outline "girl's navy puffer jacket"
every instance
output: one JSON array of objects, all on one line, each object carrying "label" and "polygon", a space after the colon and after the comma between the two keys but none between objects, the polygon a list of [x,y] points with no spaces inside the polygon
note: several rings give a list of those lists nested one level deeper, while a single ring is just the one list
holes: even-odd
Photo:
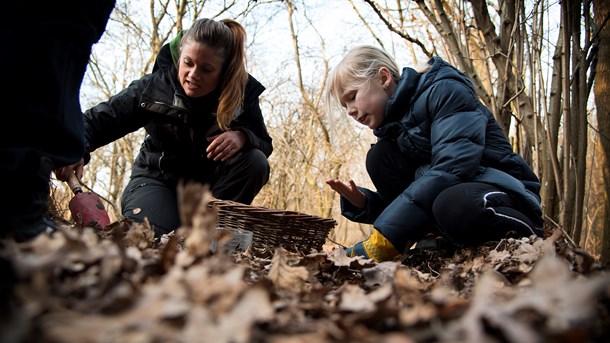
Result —
[{"label": "girl's navy puffer jacket", "polygon": [[391,223],[400,223],[398,216],[409,222],[409,226],[429,227],[433,224],[432,205],[438,194],[449,187],[463,182],[474,181],[489,183],[515,196],[521,203],[535,224],[542,226],[539,192],[540,188],[539,180],[525,160],[513,151],[511,145],[490,111],[479,101],[471,82],[464,74],[437,56],[429,61],[429,69],[421,74],[410,68],[404,68],[396,89],[386,106],[384,123],[373,131],[379,140],[388,139],[395,140],[404,154],[419,168],[415,180],[389,205],[377,193],[361,187],[367,198],[367,209],[358,209],[342,197],[342,214],[351,220],[371,224],[391,242],[396,246],[401,246],[405,242],[396,243],[392,240],[400,236],[401,227],[393,227]]}]

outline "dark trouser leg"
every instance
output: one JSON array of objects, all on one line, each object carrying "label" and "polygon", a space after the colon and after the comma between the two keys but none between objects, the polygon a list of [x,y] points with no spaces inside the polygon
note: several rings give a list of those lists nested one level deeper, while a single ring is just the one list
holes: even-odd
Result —
[{"label": "dark trouser leg", "polygon": [[12,237],[18,241],[26,241],[45,231],[50,231],[54,229],[54,225],[48,216],[49,184],[52,165],[49,159],[32,152],[26,154],[22,159],[15,161],[15,154],[7,154],[4,150],[0,150],[0,158],[10,163],[0,165],[0,179],[11,184],[3,187],[0,197],[0,221],[2,221],[0,235],[2,237]]},{"label": "dark trouser leg", "polygon": [[408,161],[400,150],[396,142],[388,140],[381,140],[372,146],[367,154],[366,163],[367,171],[377,191],[388,204],[392,201],[413,182],[415,170],[413,164]]},{"label": "dark trouser leg", "polygon": [[[180,217],[178,208],[176,182],[168,181],[164,182],[156,179],[140,176],[131,179],[123,193],[121,202],[123,217],[140,223],[147,217],[157,236],[177,229],[180,225]],[[269,178],[269,165],[265,155],[260,150],[247,150],[225,162],[219,163],[215,168],[215,182],[212,182],[212,194],[219,199],[236,201],[249,205]]]},{"label": "dark trouser leg", "polygon": [[216,167],[214,179],[212,187],[212,193],[216,198],[224,200],[230,200],[246,204],[251,204],[254,198],[268,181],[270,172],[269,164],[266,157],[260,150],[254,149],[250,149],[244,151]]},{"label": "dark trouser leg", "polygon": [[161,235],[176,229],[180,226],[180,221],[177,202],[176,184],[172,183],[165,183],[155,179],[144,177],[136,177],[131,179],[129,183],[124,190],[121,201],[122,213],[125,218],[138,222],[143,222],[146,217],[154,229],[156,235]]},{"label": "dark trouser leg", "polygon": [[533,221],[520,211],[520,206],[512,196],[488,184],[471,182],[460,184],[449,188],[440,193],[433,204],[433,212],[440,231],[457,246],[464,246],[477,245],[489,241],[494,241],[509,237],[522,237],[541,233],[535,227]]}]

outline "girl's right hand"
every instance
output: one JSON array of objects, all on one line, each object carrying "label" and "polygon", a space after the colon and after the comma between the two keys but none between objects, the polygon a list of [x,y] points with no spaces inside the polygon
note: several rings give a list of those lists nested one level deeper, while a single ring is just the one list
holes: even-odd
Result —
[{"label": "girl's right hand", "polygon": [[53,171],[57,179],[61,181],[67,181],[71,173],[76,174],[77,179],[80,180],[82,179],[84,167],[84,160],[82,159],[74,164],[58,168]]},{"label": "girl's right hand", "polygon": [[359,208],[366,208],[366,198],[364,193],[357,188],[357,186],[353,180],[349,180],[349,184],[345,184],[343,181],[333,179],[325,181],[331,188],[342,196],[355,206]]}]

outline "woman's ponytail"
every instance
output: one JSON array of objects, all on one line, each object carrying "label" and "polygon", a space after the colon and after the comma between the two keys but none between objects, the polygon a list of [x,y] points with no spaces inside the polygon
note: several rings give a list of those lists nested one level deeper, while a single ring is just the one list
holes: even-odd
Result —
[{"label": "woman's ponytail", "polygon": [[243,27],[236,21],[229,19],[223,19],[222,21],[230,30],[232,34],[232,44],[226,55],[224,75],[222,83],[222,91],[220,96],[217,116],[219,126],[224,130],[228,130],[230,122],[234,119],[236,110],[237,112],[243,104],[245,88],[248,78],[248,74],[245,68],[246,59],[245,48],[246,33]]}]

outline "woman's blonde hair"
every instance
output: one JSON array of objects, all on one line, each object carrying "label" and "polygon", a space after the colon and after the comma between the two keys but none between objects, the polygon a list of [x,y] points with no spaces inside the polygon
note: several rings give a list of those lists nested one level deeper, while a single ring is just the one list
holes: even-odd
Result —
[{"label": "woman's blonde hair", "polygon": [[245,68],[246,60],[245,45],[246,33],[243,27],[236,21],[229,19],[224,19],[220,21],[204,18],[194,22],[190,29],[186,31],[181,41],[181,46],[188,41],[192,41],[203,44],[217,51],[224,60],[223,70],[221,76],[219,104],[216,115],[219,127],[224,131],[229,130],[229,124],[235,117],[235,113],[240,109],[243,104],[245,93],[245,87],[248,80],[248,74]]},{"label": "woman's blonde hair", "polygon": [[356,89],[378,76],[380,67],[385,67],[389,69],[393,80],[397,82],[400,78],[400,71],[394,59],[384,50],[373,46],[363,45],[351,49],[345,57],[339,62],[331,73],[327,82],[326,95],[327,105],[329,112],[332,111],[332,107],[340,102],[341,95],[347,90],[352,89]]}]

